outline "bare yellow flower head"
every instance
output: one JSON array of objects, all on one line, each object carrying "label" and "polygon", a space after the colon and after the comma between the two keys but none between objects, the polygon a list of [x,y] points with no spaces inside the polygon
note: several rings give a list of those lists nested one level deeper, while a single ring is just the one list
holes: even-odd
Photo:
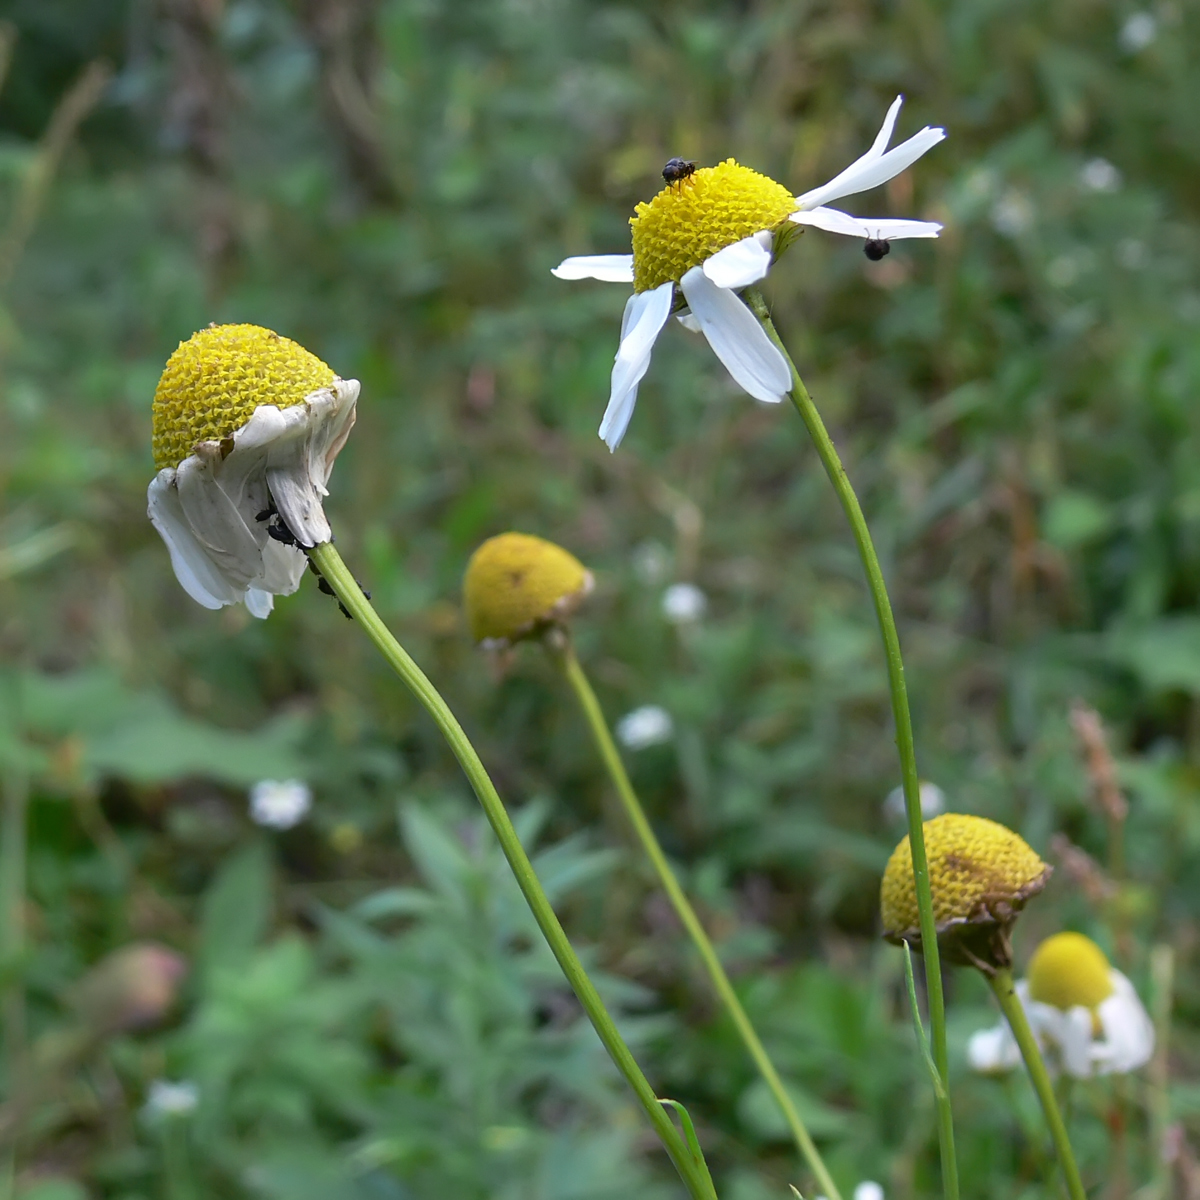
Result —
[{"label": "bare yellow flower head", "polygon": [[153,400],[153,449],[156,468],[175,467],[192,454],[197,442],[227,438],[243,426],[260,405],[273,405],[281,409],[302,403],[311,392],[332,386],[337,376],[324,362],[292,340],[253,324],[211,325],[179,345],[166,364]]},{"label": "bare yellow flower head", "polygon": [[489,539],[476,550],[468,565],[464,581],[464,600],[471,633],[476,641],[507,644],[536,633],[549,624],[566,619],[593,587],[593,576],[573,555],[551,542],[535,536],[509,532]]},{"label": "bare yellow flower head", "polygon": [[[1029,898],[1041,891],[1052,871],[1023,839],[1005,826],[984,818],[951,812],[923,823],[936,929],[950,960],[985,968],[1012,964],[1007,937],[1014,919]],[[881,892],[881,909],[885,937],[894,942],[906,941],[920,949],[919,921],[909,840],[907,836],[894,851],[886,867]]]},{"label": "bare yellow flower head", "polygon": [[679,281],[688,270],[699,265],[716,252],[758,232],[781,227],[798,207],[794,193],[767,177],[728,158],[717,166],[697,169],[690,177],[666,187],[649,202],[638,203],[631,224],[635,292],[647,291],[669,281]]},{"label": "bare yellow flower head", "polygon": [[1026,977],[1031,998],[1064,1011],[1079,1006],[1094,1010],[1115,991],[1110,964],[1099,946],[1084,935],[1073,932],[1064,932],[1052,936],[1041,943],[1030,961]]}]

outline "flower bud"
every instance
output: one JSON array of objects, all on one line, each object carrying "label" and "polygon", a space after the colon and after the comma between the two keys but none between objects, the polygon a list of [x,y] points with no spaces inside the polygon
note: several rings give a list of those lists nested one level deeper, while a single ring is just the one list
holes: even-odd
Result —
[{"label": "flower bud", "polygon": [[108,1034],[133,1031],[153,1027],[164,1019],[176,1001],[180,985],[187,972],[187,962],[180,954],[160,944],[147,942],[127,945],[109,954],[87,972],[72,990],[72,1005],[89,1028],[97,1033]]}]

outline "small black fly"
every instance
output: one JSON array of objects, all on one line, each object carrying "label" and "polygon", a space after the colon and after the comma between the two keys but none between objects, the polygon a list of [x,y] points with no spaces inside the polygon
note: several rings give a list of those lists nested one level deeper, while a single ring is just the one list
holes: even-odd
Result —
[{"label": "small black fly", "polygon": [[868,238],[865,243],[864,248],[864,253],[868,259],[875,262],[879,261],[890,252],[890,244],[887,240],[874,238]]},{"label": "small black fly", "polygon": [[696,162],[673,156],[665,165],[662,170],[662,176],[669,186],[680,183],[689,178],[694,174],[697,168]]}]

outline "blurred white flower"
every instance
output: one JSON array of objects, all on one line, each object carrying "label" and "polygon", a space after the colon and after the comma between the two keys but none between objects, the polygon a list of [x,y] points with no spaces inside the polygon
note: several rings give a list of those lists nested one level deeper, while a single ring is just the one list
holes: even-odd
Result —
[{"label": "blurred white flower", "polygon": [[1032,203],[1024,193],[1010,189],[996,202],[991,211],[991,220],[995,229],[1006,236],[1015,237],[1025,232],[1032,226],[1035,216],[1035,211]]},{"label": "blurred white flower", "polygon": [[633,550],[633,569],[639,580],[649,586],[656,586],[664,581],[670,569],[671,557],[667,548],[657,541],[650,540],[640,544]]},{"label": "blurred white flower", "polygon": [[[1055,935],[1041,944],[1030,963],[1027,978],[1017,982],[1016,990],[1040,1047],[1049,1052],[1050,1065],[1075,1078],[1128,1073],[1146,1064],[1154,1053],[1155,1035],[1153,1024],[1128,977],[1109,965],[1099,946],[1081,934],[1068,932]],[[974,1070],[991,1073],[1007,1070],[1020,1062],[1020,1054],[1007,1023],[973,1034],[968,1046],[968,1058]]]},{"label": "blurred white flower", "polygon": [[151,1083],[144,1108],[145,1114],[152,1118],[187,1115],[194,1111],[199,1101],[199,1089],[196,1083],[186,1080],[174,1082],[158,1078]]},{"label": "blurred white flower", "polygon": [[1087,161],[1080,170],[1080,179],[1083,185],[1090,190],[1098,192],[1113,192],[1119,189],[1122,179],[1120,171],[1109,161],[1101,157],[1096,157]]},{"label": "blurred white flower", "polygon": [[646,705],[633,710],[619,720],[616,727],[616,738],[629,750],[638,750],[669,741],[674,731],[673,719],[666,710],[656,705]]},{"label": "blurred white flower", "polygon": [[1137,53],[1156,39],[1158,30],[1158,22],[1150,12],[1140,11],[1128,17],[1122,26],[1117,39],[1122,49],[1131,54]]},{"label": "blurred white flower", "polygon": [[707,596],[696,584],[681,582],[672,585],[665,590],[662,599],[662,611],[665,618],[673,624],[684,624],[697,621],[703,617],[707,608]]},{"label": "blurred white flower", "polygon": [[[885,1193],[882,1187],[878,1182],[867,1180],[859,1183],[853,1191],[853,1200],[884,1200]],[[823,1195],[818,1195],[815,1200],[827,1200]]]},{"label": "blurred white flower", "polygon": [[312,805],[312,791],[306,784],[298,780],[277,781],[273,780],[264,780],[255,784],[250,791],[249,809],[251,818],[256,824],[273,829],[284,830],[294,827],[308,814]]},{"label": "blurred white flower", "polygon": [[[945,808],[945,793],[937,784],[927,781],[920,781],[920,799],[922,818],[927,820],[942,813]],[[899,821],[904,819],[906,814],[903,785],[891,790],[883,802],[884,813],[890,819]]]}]

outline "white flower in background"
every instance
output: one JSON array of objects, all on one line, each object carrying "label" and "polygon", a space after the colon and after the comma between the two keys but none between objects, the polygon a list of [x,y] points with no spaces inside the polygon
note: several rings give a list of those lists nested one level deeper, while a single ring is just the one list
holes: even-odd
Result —
[{"label": "white flower in background", "polygon": [[705,593],[696,584],[681,582],[672,585],[665,590],[661,601],[663,616],[672,624],[689,624],[700,620],[706,612],[708,603]]},{"label": "white flower in background", "polygon": [[1017,237],[1029,230],[1032,226],[1035,218],[1035,211],[1032,203],[1024,193],[1014,190],[1010,190],[1000,197],[991,209],[991,220],[994,228],[999,232],[1010,237]]},{"label": "white flower in background", "polygon": [[633,569],[640,581],[649,586],[656,586],[665,580],[671,569],[671,554],[664,545],[657,541],[649,540],[638,545],[633,552]]},{"label": "white flower in background", "polygon": [[[1155,1039],[1154,1026],[1128,978],[1110,965],[1097,944],[1077,933],[1064,932],[1043,941],[1031,960],[1026,979],[1017,982],[1016,989],[1038,1043],[1048,1054],[1051,1064],[1072,1077],[1083,1079],[1110,1073],[1126,1074],[1146,1064],[1153,1054]],[[975,1070],[991,1073],[1010,1069],[1020,1061],[1020,1053],[1006,1023],[971,1036],[967,1057]]]},{"label": "white flower in background", "polygon": [[552,273],[566,280],[590,279],[635,285],[626,306],[612,378],[609,404],[600,427],[600,437],[615,451],[630,423],[640,382],[649,367],[654,342],[673,311],[689,329],[701,332],[740,388],[759,401],[778,403],[792,386],[788,363],[736,292],[763,279],[797,224],[866,240],[871,256],[882,257],[892,239],[938,237],[939,223],[889,218],[859,218],[826,206],[829,202],[875,188],[903,172],[946,136],[943,129],[926,127],[901,144],[888,150],[902,102],[897,96],[871,148],[830,182],[799,196],[770,179],[730,159],[667,185],[651,202],[639,204],[631,221],[633,254],[568,257]]},{"label": "white flower in background", "polygon": [[1134,54],[1145,48],[1156,39],[1158,31],[1158,22],[1150,12],[1140,11],[1129,16],[1123,24],[1118,37],[1119,44],[1127,53]]},{"label": "white flower in background", "polygon": [[308,814],[312,805],[312,793],[308,785],[298,780],[277,781],[273,780],[264,780],[255,784],[250,791],[249,806],[250,817],[258,825],[279,830],[286,830],[294,827]]},{"label": "white flower in background", "polygon": [[673,720],[666,710],[656,705],[648,705],[637,708],[625,715],[616,723],[616,738],[629,750],[639,750],[670,741],[674,730]]},{"label": "white flower in background", "polygon": [[[921,811],[923,819],[927,820],[942,813],[945,808],[945,793],[937,784],[927,781],[921,781],[919,785]],[[890,791],[884,801],[883,808],[885,814],[889,819],[903,821],[906,816],[904,790],[902,784]]]},{"label": "white flower in background", "polygon": [[174,1082],[162,1079],[156,1079],[150,1085],[143,1112],[150,1118],[157,1119],[172,1116],[187,1116],[196,1109],[199,1099],[199,1089],[196,1083],[186,1080]]},{"label": "white flower in background", "polygon": [[1095,157],[1085,162],[1080,172],[1080,179],[1083,186],[1092,191],[1101,192],[1114,192],[1118,190],[1122,181],[1121,173],[1112,163],[1101,157]]},{"label": "white flower in background", "polygon": [[[867,1180],[859,1183],[852,1192],[853,1200],[884,1200],[885,1195],[884,1190],[878,1182]],[[819,1195],[815,1200],[827,1200],[823,1195]]]},{"label": "white flower in background", "polygon": [[268,616],[275,596],[295,593],[308,563],[302,548],[330,541],[331,532],[321,504],[333,465],[354,424],[359,382],[339,379],[327,365],[291,340],[254,325],[210,326],[179,346],[169,360],[158,385],[153,402],[153,445],[158,472],[148,491],[149,517],[167,545],[178,581],[195,601],[212,610],[241,601],[257,617]]}]

